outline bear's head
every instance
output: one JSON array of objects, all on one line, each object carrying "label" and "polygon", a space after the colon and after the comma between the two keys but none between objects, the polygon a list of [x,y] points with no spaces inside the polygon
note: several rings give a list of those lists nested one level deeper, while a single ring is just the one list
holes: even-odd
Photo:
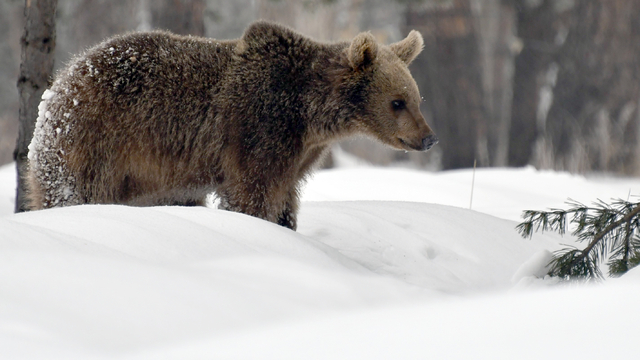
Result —
[{"label": "bear's head", "polygon": [[371,33],[365,32],[356,36],[345,51],[351,74],[351,83],[362,96],[355,96],[354,100],[362,103],[354,119],[358,131],[374,138],[396,149],[426,151],[439,141],[432,130],[427,124],[420,110],[421,97],[417,86],[408,69],[408,65],[416,58],[423,48],[423,39],[419,32],[414,30],[403,40],[387,46],[379,44]]}]

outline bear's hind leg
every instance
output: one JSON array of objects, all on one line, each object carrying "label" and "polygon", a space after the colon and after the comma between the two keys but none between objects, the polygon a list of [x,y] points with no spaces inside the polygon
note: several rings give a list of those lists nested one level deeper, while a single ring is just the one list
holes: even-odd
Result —
[{"label": "bear's hind leg", "polygon": [[40,164],[34,164],[30,163],[30,167],[27,177],[27,198],[29,202],[29,208],[34,210],[55,207],[76,205],[84,203],[77,192],[76,179],[68,170],[64,161],[57,158],[46,163]]}]

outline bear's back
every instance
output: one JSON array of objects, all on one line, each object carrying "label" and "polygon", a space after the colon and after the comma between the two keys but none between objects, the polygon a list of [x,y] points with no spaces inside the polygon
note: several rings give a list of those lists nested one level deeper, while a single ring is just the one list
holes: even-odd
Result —
[{"label": "bear's back", "polygon": [[88,50],[85,54],[74,60],[65,72],[59,77],[57,93],[72,93],[78,102],[88,102],[103,99],[113,106],[130,108],[137,104],[131,102],[138,99],[156,106],[170,98],[176,99],[208,91],[214,88],[231,60],[231,54],[235,45],[234,41],[220,42],[203,38],[179,36],[163,32],[151,32],[149,33],[134,33],[112,38]]},{"label": "bear's back", "polygon": [[158,152],[174,152],[175,143],[168,140],[172,134],[180,137],[180,132],[191,132],[195,128],[199,128],[208,115],[218,84],[232,58],[231,54],[235,45],[234,41],[220,42],[203,38],[179,36],[163,32],[129,34],[112,38],[90,49],[86,53],[75,59],[65,71],[59,75],[51,90],[54,95],[46,103],[46,112],[51,115],[47,121],[59,128],[66,129],[58,135],[61,147],[78,156],[86,156],[85,151],[73,151],[79,146],[94,146],[99,143],[105,150],[122,151],[119,142],[143,142]]}]

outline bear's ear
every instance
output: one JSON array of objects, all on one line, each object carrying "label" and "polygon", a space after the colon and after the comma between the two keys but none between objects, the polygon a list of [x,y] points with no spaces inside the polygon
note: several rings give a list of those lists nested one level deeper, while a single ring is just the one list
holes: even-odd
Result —
[{"label": "bear's ear", "polygon": [[404,62],[408,65],[416,58],[423,49],[424,43],[422,36],[418,31],[412,30],[409,34],[405,39],[398,42],[390,45],[391,50]]},{"label": "bear's ear", "polygon": [[354,70],[363,70],[367,68],[375,61],[378,50],[378,45],[373,35],[368,32],[364,32],[357,35],[353,40],[348,50],[348,57],[349,63]]}]

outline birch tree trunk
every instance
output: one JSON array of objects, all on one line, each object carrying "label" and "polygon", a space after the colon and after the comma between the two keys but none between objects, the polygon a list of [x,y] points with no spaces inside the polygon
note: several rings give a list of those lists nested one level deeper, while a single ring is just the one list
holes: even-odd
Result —
[{"label": "birch tree trunk", "polygon": [[38,107],[42,94],[46,89],[53,70],[55,42],[55,19],[57,0],[26,0],[24,9],[25,25],[21,43],[22,47],[20,73],[17,85],[20,99],[19,122],[19,136],[13,156],[17,166],[18,182],[15,211],[21,212],[26,210],[25,206],[24,175],[26,168],[28,146],[31,140],[38,112]]}]

